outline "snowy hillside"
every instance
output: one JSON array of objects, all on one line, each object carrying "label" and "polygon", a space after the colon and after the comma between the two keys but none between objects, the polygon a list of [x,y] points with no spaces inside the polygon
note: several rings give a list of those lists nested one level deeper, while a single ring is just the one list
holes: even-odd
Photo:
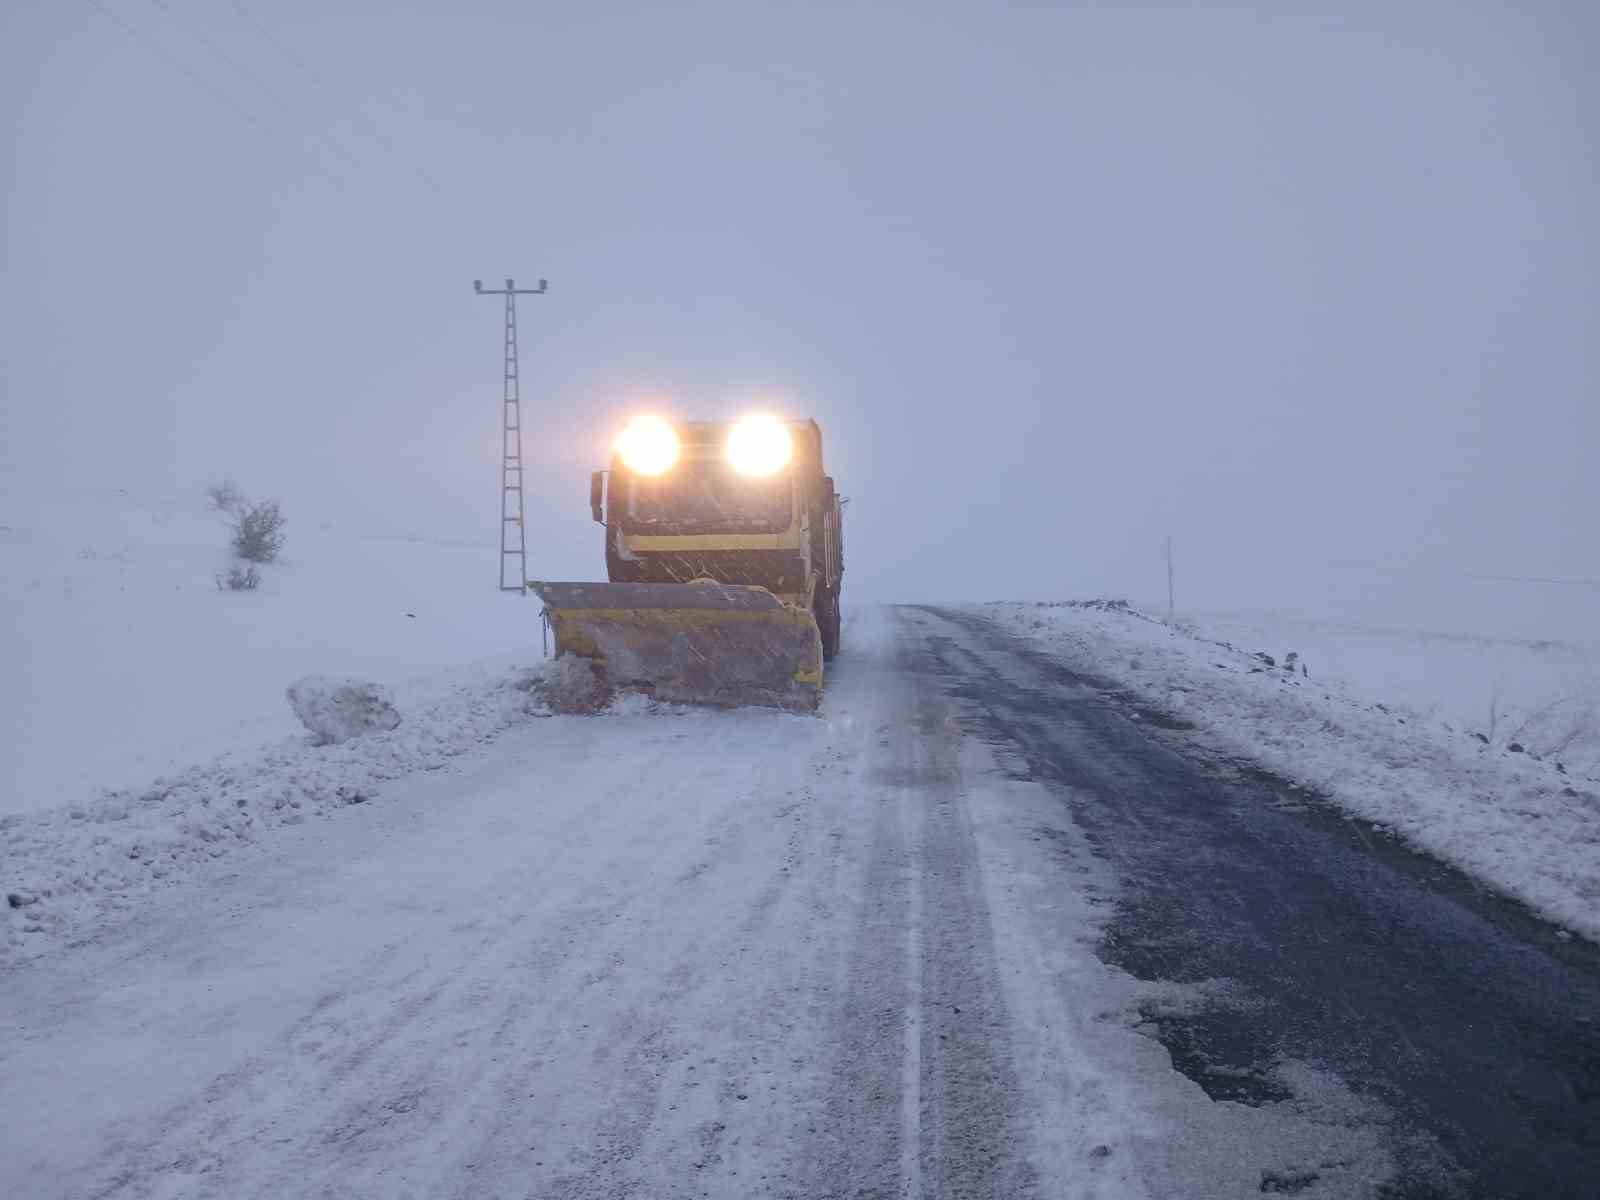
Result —
[{"label": "snowy hillside", "polygon": [[537,608],[494,589],[495,546],[374,536],[358,523],[325,523],[288,505],[287,542],[280,562],[266,567],[257,592],[219,592],[214,578],[230,564],[226,523],[201,494],[154,498],[104,490],[55,498],[0,496],[0,605],[7,616],[0,631],[0,660],[8,665],[0,711],[0,816],[85,802],[103,789],[137,786],[210,755],[264,745],[302,732],[284,700],[284,688],[298,676],[315,673],[367,676],[391,686],[404,706],[434,701],[448,690],[456,673],[541,656]]}]

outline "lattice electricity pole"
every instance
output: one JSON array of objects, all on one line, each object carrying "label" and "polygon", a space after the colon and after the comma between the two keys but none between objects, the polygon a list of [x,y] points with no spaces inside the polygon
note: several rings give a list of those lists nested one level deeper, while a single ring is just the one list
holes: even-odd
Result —
[{"label": "lattice electricity pole", "polygon": [[[547,289],[547,281],[541,278],[536,289],[515,289],[514,280],[507,278],[504,289],[484,289],[481,280],[474,280],[475,293],[481,295],[505,295],[505,327],[502,459],[502,501],[500,587],[501,591],[526,591],[526,541],[524,517],[523,473],[516,312],[516,295],[542,295]],[[515,581],[507,583],[507,573],[512,558],[517,559]]]}]

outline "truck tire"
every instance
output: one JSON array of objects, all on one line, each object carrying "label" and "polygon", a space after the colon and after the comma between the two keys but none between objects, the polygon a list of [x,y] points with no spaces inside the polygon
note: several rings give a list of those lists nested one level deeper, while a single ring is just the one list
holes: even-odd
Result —
[{"label": "truck tire", "polygon": [[819,594],[814,612],[821,636],[824,661],[832,661],[839,651],[841,622],[840,618],[838,592],[834,589],[825,589]]}]

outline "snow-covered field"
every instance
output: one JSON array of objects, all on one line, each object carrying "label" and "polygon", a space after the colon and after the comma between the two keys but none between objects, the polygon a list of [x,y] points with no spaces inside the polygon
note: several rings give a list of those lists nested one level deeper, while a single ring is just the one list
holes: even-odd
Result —
[{"label": "snow-covered field", "polygon": [[317,673],[375,678],[394,690],[403,711],[439,701],[465,675],[542,657],[536,605],[494,590],[494,547],[377,536],[353,522],[327,525],[290,507],[283,561],[263,568],[263,584],[255,592],[220,592],[214,579],[230,563],[226,522],[200,494],[148,497],[105,489],[54,498],[0,496],[0,662],[5,662],[6,686],[0,697],[0,816],[86,803],[103,789],[138,788],[215,754],[253,749],[304,733],[285,700],[285,688],[299,676]]},{"label": "snow-covered field", "polygon": [[[1516,897],[1573,932],[1600,942],[1600,730],[1596,730],[1597,657],[1593,648],[1317,625],[1266,617],[1165,622],[1126,608],[1066,604],[990,604],[979,610],[1140,699],[1195,726],[1216,748],[1320,792],[1359,817],[1460,868],[1498,891]],[[1292,651],[1296,669],[1284,669]]]},{"label": "snow-covered field", "polygon": [[[231,561],[227,521],[202,495],[137,496],[113,488],[58,497],[0,497],[1,657],[8,675],[0,706],[0,893],[6,898],[0,959],[31,954],[131,906],[200,862],[220,859],[272,828],[371,797],[378,782],[437,766],[521,718],[529,697],[515,686],[544,656],[535,604],[493,589],[494,547],[371,534],[352,525],[298,519],[291,505],[282,561],[264,567],[258,591],[224,593],[215,582]],[[394,695],[403,721],[395,731],[316,751],[285,697],[288,685],[311,673],[351,676],[384,684]]]},{"label": "snow-covered field", "polygon": [[1294,650],[1318,680],[1337,680],[1357,696],[1484,735],[1497,747],[1519,744],[1538,756],[1561,760],[1569,770],[1600,777],[1600,644],[1434,632],[1297,619],[1269,614],[1205,614],[1186,620],[1184,625],[1205,637],[1281,657]]}]

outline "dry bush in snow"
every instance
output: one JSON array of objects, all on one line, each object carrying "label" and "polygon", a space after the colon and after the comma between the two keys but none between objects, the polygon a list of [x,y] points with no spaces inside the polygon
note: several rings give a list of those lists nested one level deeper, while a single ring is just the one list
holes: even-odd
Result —
[{"label": "dry bush in snow", "polygon": [[228,572],[217,576],[216,580],[219,590],[243,591],[257,589],[261,581],[260,573],[253,564],[235,563]]},{"label": "dry bush in snow", "polygon": [[285,520],[276,501],[267,501],[253,504],[247,504],[236,512],[234,523],[233,549],[240,558],[255,563],[267,563],[275,560],[283,545]]},{"label": "dry bush in snow", "polygon": [[245,507],[248,501],[235,483],[230,479],[223,479],[209,485],[206,490],[206,495],[215,511],[231,514],[235,513]]}]

